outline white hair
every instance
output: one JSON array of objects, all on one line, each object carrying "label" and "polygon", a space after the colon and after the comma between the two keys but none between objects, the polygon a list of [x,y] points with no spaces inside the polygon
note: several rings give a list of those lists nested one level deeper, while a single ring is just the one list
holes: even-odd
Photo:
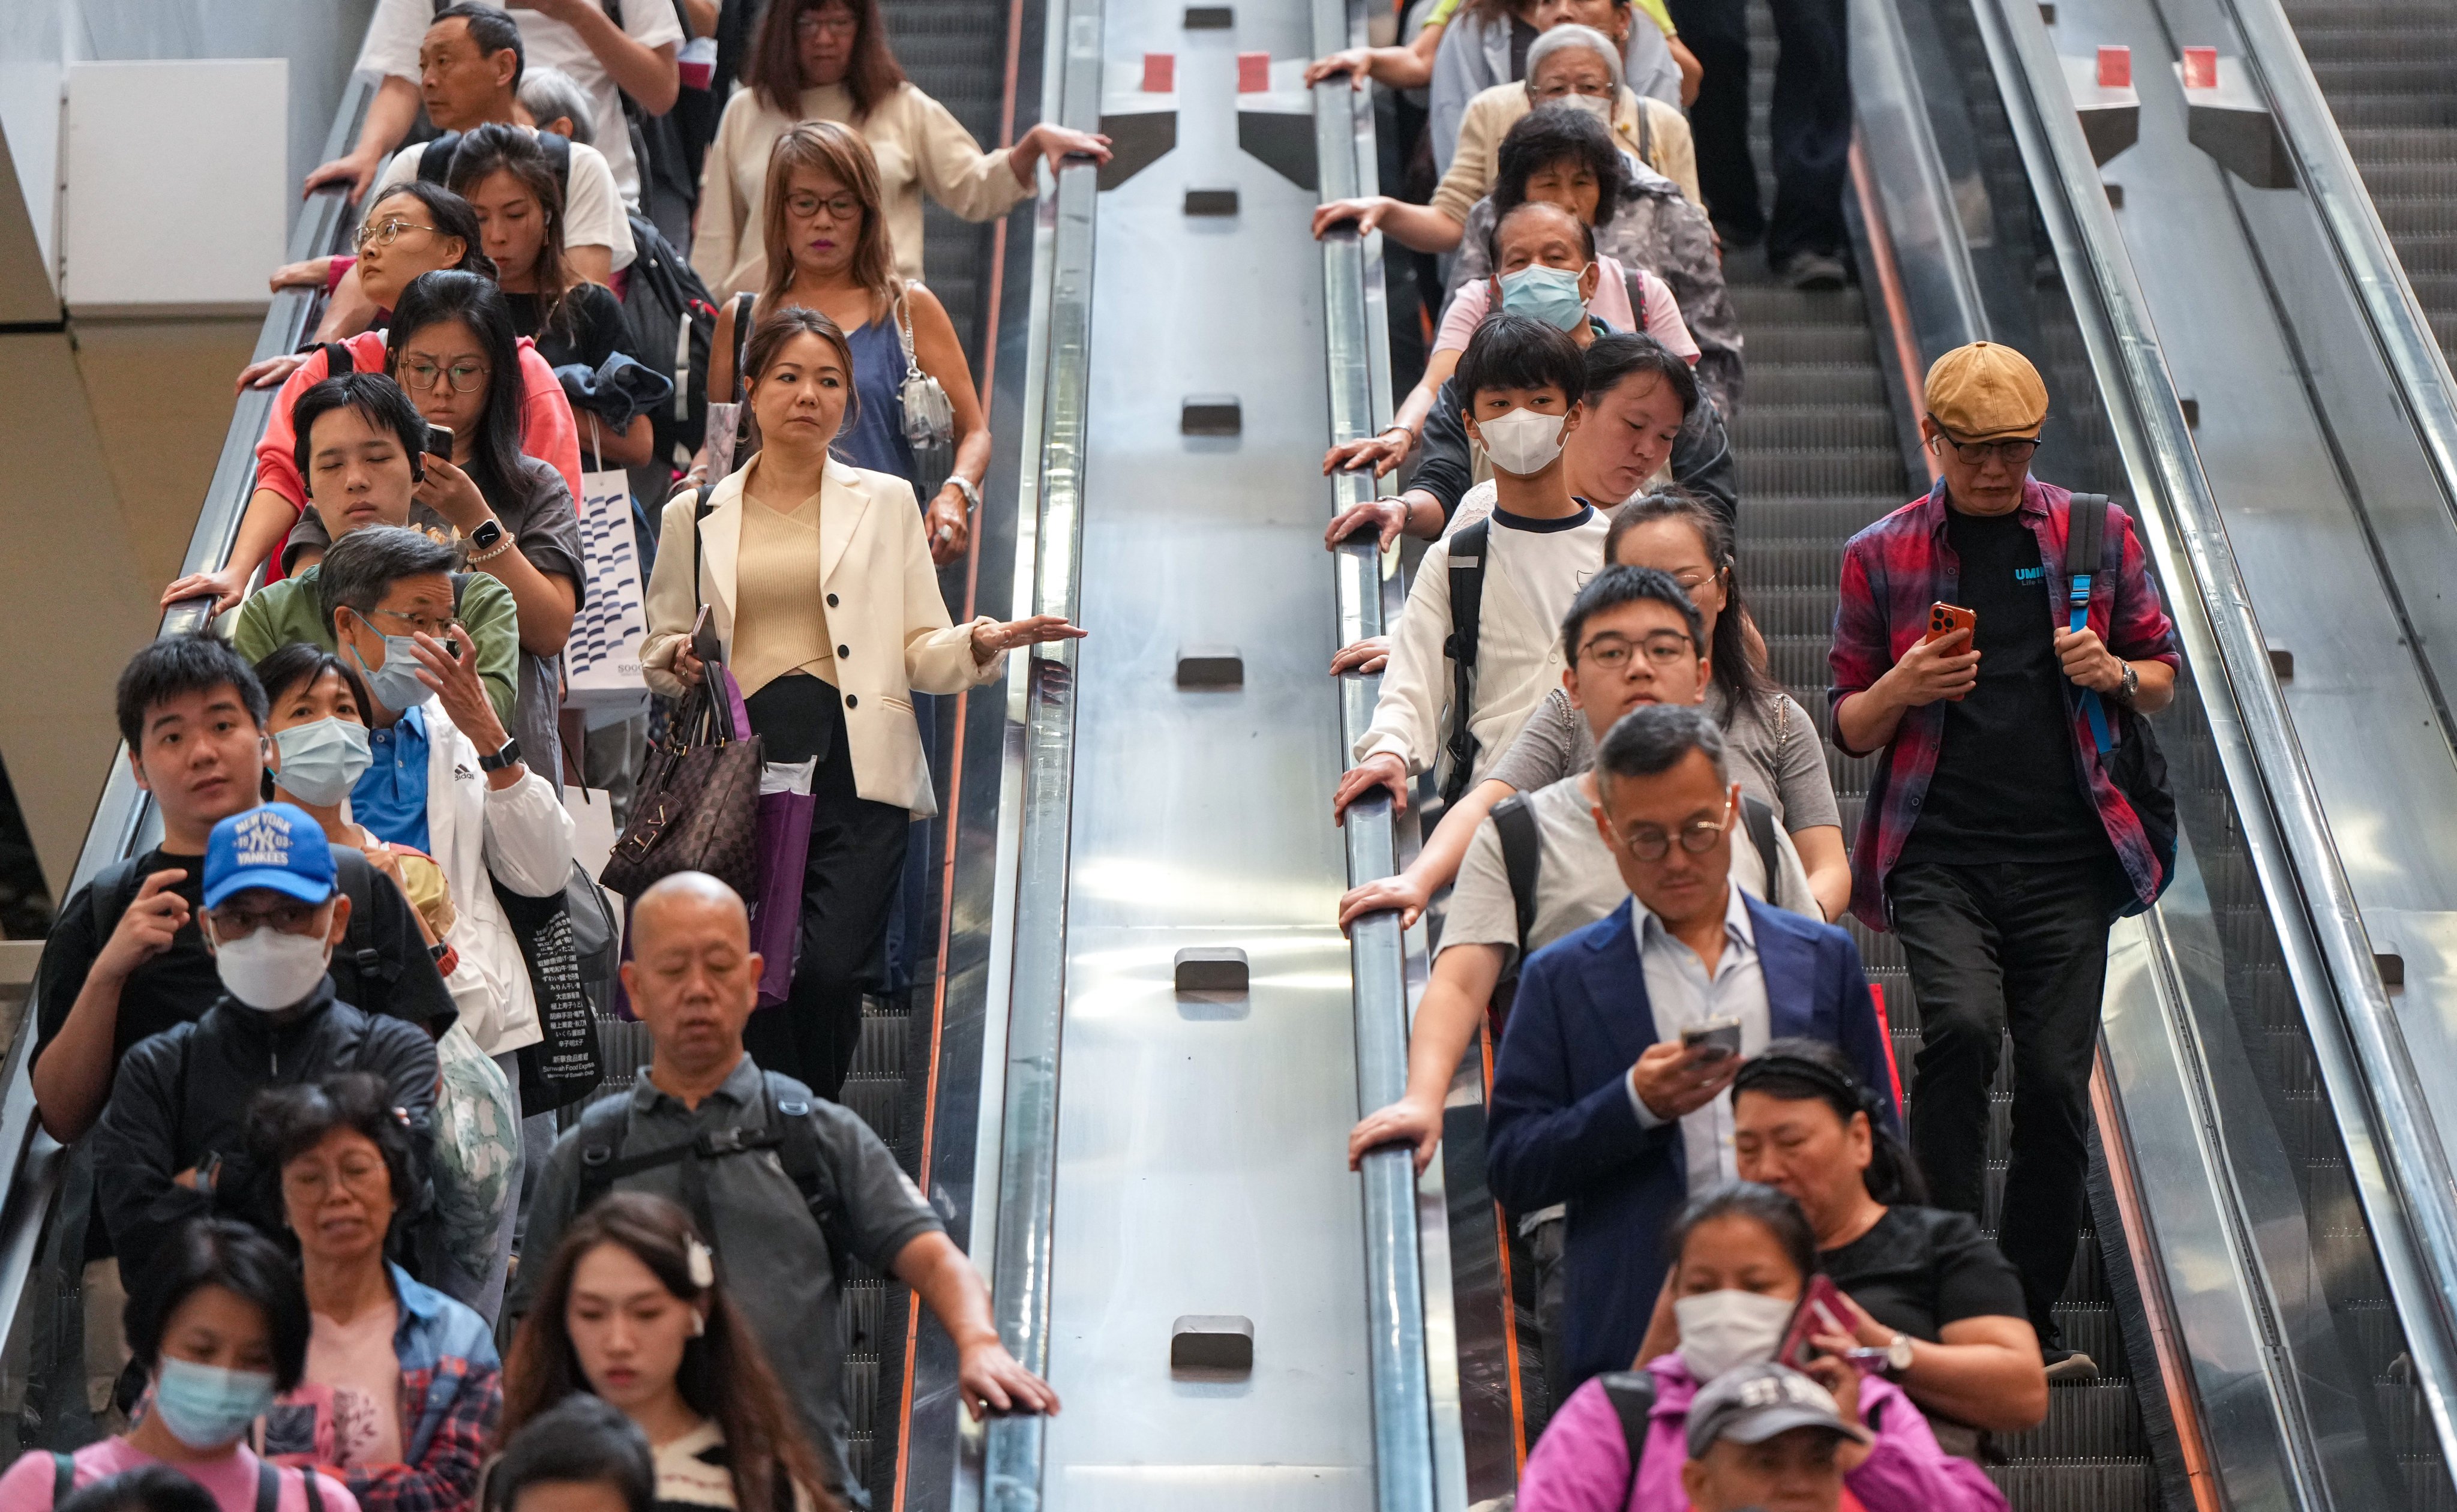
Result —
[{"label": "white hair", "polygon": [[571,140],[583,144],[593,144],[594,123],[588,96],[569,74],[552,66],[532,64],[526,68],[517,90],[518,101],[541,128],[556,118],[568,118],[571,125]]},{"label": "white hair", "polygon": [[1532,93],[1533,83],[1542,64],[1554,54],[1569,49],[1586,49],[1605,61],[1616,100],[1626,86],[1623,62],[1620,50],[1601,32],[1585,25],[1564,24],[1545,31],[1531,44],[1526,55],[1523,77]]}]

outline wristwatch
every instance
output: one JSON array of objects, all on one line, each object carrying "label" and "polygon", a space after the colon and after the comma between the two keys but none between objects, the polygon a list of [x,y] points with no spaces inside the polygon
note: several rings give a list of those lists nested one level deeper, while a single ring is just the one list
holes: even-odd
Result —
[{"label": "wristwatch", "polygon": [[1913,1364],[1913,1340],[1910,1335],[1897,1331],[1885,1347],[1887,1374],[1890,1377],[1899,1377]]},{"label": "wristwatch", "polygon": [[491,755],[481,755],[478,763],[482,771],[489,773],[500,771],[521,762],[522,758],[517,737],[507,737],[503,745]]},{"label": "wristwatch", "polygon": [[495,547],[504,536],[504,528],[498,520],[490,516],[472,532],[469,538],[474,546],[483,551]]},{"label": "wristwatch", "polygon": [[980,509],[982,500],[978,487],[960,474],[951,474],[946,484],[956,487],[966,500],[968,517]]},{"label": "wristwatch", "polygon": [[2123,666],[2119,687],[2115,696],[2129,708],[2135,704],[2139,686],[2139,677],[2137,668],[2127,661]]}]

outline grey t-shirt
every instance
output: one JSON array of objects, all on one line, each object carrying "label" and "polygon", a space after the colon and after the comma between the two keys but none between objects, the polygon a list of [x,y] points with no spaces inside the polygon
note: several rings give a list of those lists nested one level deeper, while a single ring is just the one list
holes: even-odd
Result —
[{"label": "grey t-shirt", "polygon": [[[1611,913],[1630,893],[1596,827],[1581,778],[1575,775],[1538,789],[1526,798],[1536,819],[1539,844],[1537,908],[1528,938],[1531,951]],[[1441,934],[1440,949],[1462,944],[1495,944],[1515,951],[1518,939],[1516,908],[1496,824],[1488,818],[1474,836],[1455,882]],[[1776,844],[1781,877],[1775,896],[1786,909],[1824,922],[1788,833],[1777,828]],[[1765,873],[1756,847],[1735,817],[1729,878],[1745,891],[1764,901],[1768,895]]]},{"label": "grey t-shirt", "polygon": [[[843,1460],[848,1419],[841,1396],[846,1340],[838,1285],[820,1229],[774,1150],[657,1166],[621,1177],[614,1188],[653,1193],[693,1210],[689,1183],[702,1182],[722,1284],[744,1313],[784,1388],[800,1410],[831,1488],[841,1498],[859,1496]],[[944,1226],[880,1140],[857,1115],[780,1075],[774,1079],[778,1099],[808,1102],[853,1253],[878,1271],[890,1274],[897,1254],[911,1241]],[[625,1097],[630,1106],[622,1154],[633,1155],[692,1141],[708,1130],[764,1128],[766,1115],[758,1067],[746,1053],[718,1089],[692,1110],[657,1088],[645,1071]],[[532,1206],[524,1256],[506,1307],[511,1315],[524,1315],[573,1212],[578,1192],[581,1129],[574,1128],[554,1146]]]},{"label": "grey t-shirt", "polygon": [[[1746,794],[1767,804],[1786,832],[1842,823],[1820,737],[1806,710],[1787,694],[1776,694],[1752,701],[1726,720],[1727,702],[1722,688],[1710,685],[1702,708],[1724,729],[1733,776]],[[1486,776],[1529,794],[1592,766],[1596,748],[1583,713],[1570,705],[1566,692],[1556,688],[1528,717],[1515,741]]]}]

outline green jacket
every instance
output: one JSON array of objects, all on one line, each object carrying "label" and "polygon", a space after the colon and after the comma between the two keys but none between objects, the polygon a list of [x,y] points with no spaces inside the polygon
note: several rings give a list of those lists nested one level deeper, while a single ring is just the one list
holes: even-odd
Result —
[{"label": "green jacket", "polygon": [[[519,647],[517,607],[509,590],[497,578],[481,573],[458,574],[460,621],[470,633],[478,655],[478,669],[497,715],[507,730],[517,729]],[[253,665],[290,641],[303,641],[333,652],[339,650],[328,623],[323,619],[315,585],[321,567],[318,565],[263,588],[243,602],[233,636],[234,648]]]}]

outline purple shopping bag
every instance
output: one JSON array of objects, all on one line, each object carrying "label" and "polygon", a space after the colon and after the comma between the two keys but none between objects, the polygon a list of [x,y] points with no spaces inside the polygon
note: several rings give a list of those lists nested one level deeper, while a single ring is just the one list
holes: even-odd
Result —
[{"label": "purple shopping bag", "polygon": [[752,914],[752,940],[763,959],[756,1006],[764,1009],[783,1004],[789,993],[797,959],[808,844],[816,799],[807,793],[762,793],[757,803],[757,831],[760,887]]}]

